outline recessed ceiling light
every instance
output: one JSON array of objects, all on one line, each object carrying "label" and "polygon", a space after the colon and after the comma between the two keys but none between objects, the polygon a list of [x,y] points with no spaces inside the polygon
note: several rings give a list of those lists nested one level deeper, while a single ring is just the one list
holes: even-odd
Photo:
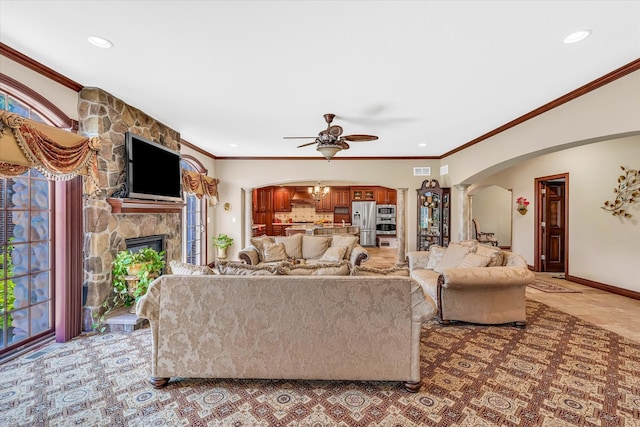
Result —
[{"label": "recessed ceiling light", "polygon": [[564,43],[569,44],[578,42],[583,40],[590,36],[592,34],[592,30],[588,29],[583,30],[577,31],[569,35],[564,39]]},{"label": "recessed ceiling light", "polygon": [[420,147],[424,147],[428,144],[424,143],[419,143],[418,146]]},{"label": "recessed ceiling light", "polygon": [[88,41],[93,45],[97,47],[106,49],[109,48],[113,47],[113,43],[110,41],[102,37],[98,36],[88,36]]},{"label": "recessed ceiling light", "polygon": [[234,147],[234,148],[239,146],[236,144],[230,144],[230,147]]}]

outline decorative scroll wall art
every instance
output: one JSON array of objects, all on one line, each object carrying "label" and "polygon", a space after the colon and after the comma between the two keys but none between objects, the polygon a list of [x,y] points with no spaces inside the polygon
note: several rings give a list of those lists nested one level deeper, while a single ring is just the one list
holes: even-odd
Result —
[{"label": "decorative scroll wall art", "polygon": [[97,137],[88,138],[29,120],[15,114],[4,111],[0,113],[0,177],[16,176],[22,174],[31,168],[35,168],[46,177],[53,180],[68,180],[80,175],[85,175],[89,178],[85,180],[85,194],[94,195],[99,192],[97,160],[97,154],[101,147],[101,140]]},{"label": "decorative scroll wall art", "polygon": [[613,201],[605,201],[603,206],[601,208],[612,213],[613,216],[619,216],[625,218],[630,218],[633,216],[627,211],[628,206],[640,200],[640,174],[639,170],[625,168],[624,166],[620,166],[624,174],[618,177],[618,186],[612,190],[615,193],[616,197]]},{"label": "decorative scroll wall art", "polygon": [[213,200],[215,205],[217,205],[219,199],[217,186],[220,180],[194,171],[189,171],[183,168],[182,173],[183,191],[194,195],[200,199],[203,197]]}]

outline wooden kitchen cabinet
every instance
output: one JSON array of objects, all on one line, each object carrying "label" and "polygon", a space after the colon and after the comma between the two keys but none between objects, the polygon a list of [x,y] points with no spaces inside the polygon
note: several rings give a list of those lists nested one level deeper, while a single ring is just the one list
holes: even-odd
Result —
[{"label": "wooden kitchen cabinet", "polygon": [[351,187],[351,199],[354,201],[376,201],[376,188],[366,187],[361,188],[355,187]]},{"label": "wooden kitchen cabinet", "polygon": [[259,188],[255,190],[256,194],[255,200],[256,200],[256,212],[273,212],[272,203],[273,187],[262,187],[264,188]]},{"label": "wooden kitchen cabinet", "polygon": [[350,207],[351,201],[351,195],[349,187],[332,187],[331,190],[333,202],[333,207]]},{"label": "wooden kitchen cabinet", "polygon": [[316,213],[322,212],[323,213],[333,213],[334,208],[333,203],[333,189],[330,189],[330,192],[319,200],[316,201],[315,208]]},{"label": "wooden kitchen cabinet", "polygon": [[377,191],[376,200],[377,204],[386,204],[395,205],[397,202],[397,190],[383,187],[380,187]]},{"label": "wooden kitchen cabinet", "polygon": [[275,187],[273,193],[273,203],[275,212],[291,212],[292,210],[291,199],[293,195],[295,190],[290,187]]}]

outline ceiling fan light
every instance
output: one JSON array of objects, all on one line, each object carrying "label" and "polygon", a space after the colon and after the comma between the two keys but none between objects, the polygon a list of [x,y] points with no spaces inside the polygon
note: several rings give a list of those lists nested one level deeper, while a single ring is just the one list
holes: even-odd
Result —
[{"label": "ceiling fan light", "polygon": [[342,150],[342,147],[338,145],[320,145],[317,149],[327,160],[331,160],[334,157],[336,153]]}]

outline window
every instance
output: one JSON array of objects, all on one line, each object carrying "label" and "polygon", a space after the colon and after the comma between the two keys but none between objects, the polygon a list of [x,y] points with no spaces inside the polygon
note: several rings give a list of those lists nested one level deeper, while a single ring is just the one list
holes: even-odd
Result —
[{"label": "window", "polygon": [[[185,212],[183,216],[183,261],[200,266],[206,262],[206,224],[205,219],[206,211],[205,198],[199,199],[194,195],[185,193]],[[194,158],[190,156],[183,156],[181,164],[183,169],[202,173],[206,173],[206,169]]]}]

